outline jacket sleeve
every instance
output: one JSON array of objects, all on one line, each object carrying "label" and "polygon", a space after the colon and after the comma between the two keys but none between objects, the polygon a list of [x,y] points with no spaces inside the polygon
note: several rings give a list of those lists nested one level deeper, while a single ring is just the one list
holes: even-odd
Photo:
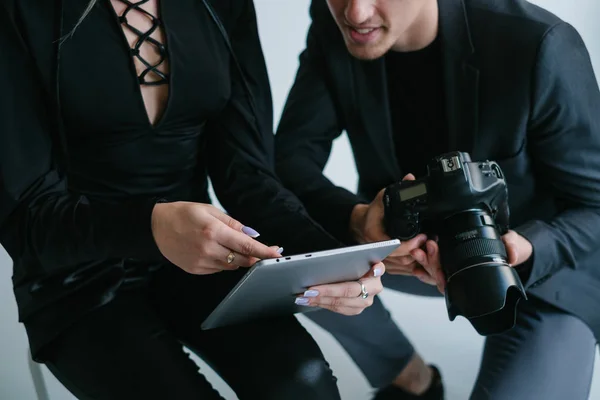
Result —
[{"label": "jacket sleeve", "polygon": [[288,254],[308,252],[339,247],[341,243],[328,234],[321,226],[311,219],[299,199],[284,187],[274,171],[274,143],[271,96],[268,76],[258,33],[253,1],[243,0],[243,10],[229,31],[229,38],[250,90],[250,96],[233,61],[230,67],[232,91],[228,106],[218,118],[210,123],[208,131],[207,152],[208,160],[207,167],[217,197],[228,213],[241,222],[252,227],[261,233],[261,240],[268,244],[282,246]]},{"label": "jacket sleeve", "polygon": [[328,86],[328,77],[320,42],[319,19],[324,16],[319,14],[318,2],[313,2],[310,13],[314,20],[308,32],[306,48],[300,55],[300,65],[292,88],[288,96],[276,135],[276,170],[285,185],[301,199],[312,217],[316,219],[322,226],[338,238],[347,243],[353,242],[349,227],[350,215],[355,205],[367,202],[360,199],[356,194],[337,186],[324,176],[323,171],[330,155],[333,141],[343,132],[343,120],[338,114]]},{"label": "jacket sleeve", "polygon": [[58,169],[55,156],[58,147],[53,139],[54,113],[40,80],[31,55],[10,12],[2,2],[0,6],[0,48],[2,52],[0,59],[0,85],[2,92],[0,99],[0,242],[16,264],[33,266],[42,275],[85,261],[132,257],[155,259],[161,256],[151,234],[150,219],[153,201],[133,201],[129,204],[104,205],[70,191],[66,180]]},{"label": "jacket sleeve", "polygon": [[576,268],[591,257],[597,257],[600,244],[600,94],[589,56],[582,39],[573,27],[563,22],[549,30],[540,46],[534,77],[532,115],[528,135],[528,148],[539,184],[550,189],[558,202],[565,205],[564,209],[548,221],[532,220],[514,229],[532,243],[534,251],[533,265],[527,286],[542,281],[562,268]]}]

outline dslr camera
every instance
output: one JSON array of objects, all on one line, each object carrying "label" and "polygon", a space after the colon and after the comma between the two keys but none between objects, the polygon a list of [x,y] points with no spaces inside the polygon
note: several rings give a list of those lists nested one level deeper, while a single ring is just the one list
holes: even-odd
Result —
[{"label": "dslr camera", "polygon": [[449,318],[452,322],[459,314],[467,318],[478,333],[484,336],[503,332],[513,327],[516,319],[516,307],[520,299],[527,299],[523,285],[515,269],[509,266],[505,247],[501,237],[509,228],[508,190],[502,170],[494,161],[472,162],[469,154],[464,152],[449,152],[433,158],[427,166],[427,176],[421,179],[396,183],[387,187],[384,193],[384,224],[388,235],[406,241],[421,233],[427,234],[430,238],[437,236],[442,267],[446,277],[445,299]]}]

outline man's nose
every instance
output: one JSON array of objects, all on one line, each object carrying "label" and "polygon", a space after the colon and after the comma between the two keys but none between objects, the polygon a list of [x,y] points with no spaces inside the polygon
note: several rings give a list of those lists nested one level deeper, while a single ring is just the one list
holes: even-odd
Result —
[{"label": "man's nose", "polygon": [[345,17],[348,22],[353,25],[360,25],[365,23],[369,21],[373,14],[374,6],[374,0],[349,0],[345,10]]}]

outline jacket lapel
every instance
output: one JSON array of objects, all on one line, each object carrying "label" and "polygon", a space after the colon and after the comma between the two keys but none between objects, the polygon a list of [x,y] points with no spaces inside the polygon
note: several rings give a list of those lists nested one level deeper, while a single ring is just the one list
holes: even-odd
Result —
[{"label": "jacket lapel", "polygon": [[[442,48],[442,62],[449,140],[449,151],[468,151],[475,158],[478,119],[479,71],[473,63],[474,51],[469,29],[464,0],[445,0],[439,2],[440,24],[439,31]],[[384,167],[389,180],[399,180],[402,174],[396,159],[388,98],[384,58],[372,61],[361,61],[351,57],[354,90],[355,108],[359,126],[370,139]]]},{"label": "jacket lapel", "polygon": [[32,52],[32,56],[38,68],[43,85],[43,88],[46,92],[50,101],[53,102],[55,94],[54,89],[54,69],[56,58],[57,43],[59,36],[58,26],[59,6],[60,2],[53,0],[46,1],[34,0],[21,0],[17,2],[19,27],[23,36],[27,41],[27,45]]},{"label": "jacket lapel", "polygon": [[[465,9],[464,0],[446,0],[438,2],[440,9],[440,22],[439,31],[442,47],[442,57],[444,76],[446,107],[449,135],[449,151],[463,151],[471,153],[475,152],[478,125],[479,79],[479,71],[473,64],[474,49],[470,34],[467,17]],[[473,158],[478,156],[472,154]]]}]

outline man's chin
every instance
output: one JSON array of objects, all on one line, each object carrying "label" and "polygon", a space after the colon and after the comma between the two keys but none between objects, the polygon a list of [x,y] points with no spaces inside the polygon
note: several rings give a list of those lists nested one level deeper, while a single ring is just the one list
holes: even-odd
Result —
[{"label": "man's chin", "polygon": [[347,44],[347,48],[350,54],[354,57],[360,60],[368,61],[375,60],[383,56],[387,53],[387,49],[383,46],[378,45],[362,46],[358,46],[354,44]]}]

